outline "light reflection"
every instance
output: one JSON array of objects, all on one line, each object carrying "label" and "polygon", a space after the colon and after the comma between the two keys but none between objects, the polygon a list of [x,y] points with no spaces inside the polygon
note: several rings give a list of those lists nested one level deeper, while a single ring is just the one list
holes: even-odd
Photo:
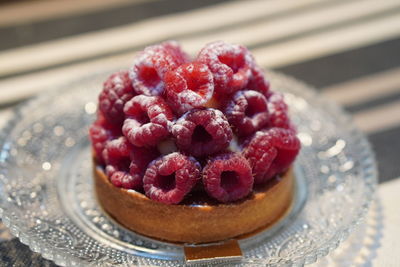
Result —
[{"label": "light reflection", "polygon": [[43,162],[42,167],[43,170],[47,171],[51,169],[51,167],[52,167],[50,162]]},{"label": "light reflection", "polygon": [[94,114],[96,112],[97,108],[96,104],[93,102],[89,102],[85,104],[85,108],[84,108],[86,113],[89,114]]}]

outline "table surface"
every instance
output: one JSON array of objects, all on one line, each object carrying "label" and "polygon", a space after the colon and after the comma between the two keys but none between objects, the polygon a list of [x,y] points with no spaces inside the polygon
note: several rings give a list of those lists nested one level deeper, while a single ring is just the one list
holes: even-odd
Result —
[{"label": "table surface", "polygon": [[[133,55],[147,45],[170,39],[178,40],[189,53],[193,54],[207,42],[218,40],[244,44],[249,47],[260,65],[295,77],[312,85],[323,95],[342,105],[354,117],[354,122],[367,136],[376,154],[379,171],[379,187],[376,203],[383,221],[371,227],[378,233],[361,247],[349,246],[355,255],[339,256],[340,249],[346,247],[346,243],[341,246],[338,251],[318,262],[314,266],[400,266],[400,215],[397,204],[400,200],[400,161],[400,0],[377,1],[373,0],[332,1],[326,0],[241,1],[207,0],[192,1],[176,0],[132,0],[99,1],[95,0],[37,0],[39,1],[15,2],[0,5],[0,127],[6,123],[7,117],[11,116],[13,107],[40,92],[102,68],[129,65]],[[0,266],[55,266],[52,262],[44,259],[14,238],[0,222]]]}]

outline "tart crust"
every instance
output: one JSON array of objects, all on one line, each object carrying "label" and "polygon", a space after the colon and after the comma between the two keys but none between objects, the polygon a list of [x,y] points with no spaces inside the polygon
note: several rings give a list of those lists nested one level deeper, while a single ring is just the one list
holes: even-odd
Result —
[{"label": "tart crust", "polygon": [[255,188],[249,196],[242,200],[227,204],[216,203],[210,199],[198,198],[191,196],[182,204],[174,205],[168,205],[151,200],[141,193],[116,187],[111,183],[101,167],[95,164],[93,168],[96,193],[101,206],[117,221],[129,229],[147,236],[168,241],[186,243],[203,243],[219,241],[251,233],[269,227],[281,218],[288,210],[292,204],[294,189],[294,180],[292,168],[282,175],[270,181],[264,186]]}]

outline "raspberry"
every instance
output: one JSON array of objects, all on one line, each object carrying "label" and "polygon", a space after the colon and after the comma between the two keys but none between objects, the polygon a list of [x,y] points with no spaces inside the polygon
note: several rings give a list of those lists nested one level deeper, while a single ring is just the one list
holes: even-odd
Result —
[{"label": "raspberry", "polygon": [[228,153],[226,154],[222,154],[210,159],[203,170],[203,184],[206,191],[210,196],[224,203],[238,200],[246,196],[251,192],[254,180],[249,163],[245,158],[238,153]]},{"label": "raspberry", "polygon": [[144,148],[138,148],[129,143],[127,139],[123,136],[108,142],[103,153],[106,164],[106,173],[110,179],[111,183],[118,187],[129,189],[141,190],[143,184],[142,182],[143,176],[149,162],[156,158],[158,155],[155,150],[151,150]]},{"label": "raspberry", "polygon": [[279,128],[271,128],[264,131],[258,131],[251,139],[244,149],[242,154],[249,162],[252,167],[254,178],[254,182],[258,184],[262,183],[287,170],[296,157],[300,149],[300,142],[293,131],[291,130]]},{"label": "raspberry", "polygon": [[100,125],[95,123],[90,126],[89,131],[89,135],[95,155],[96,158],[99,163],[102,164],[104,163],[104,160],[102,156],[102,152],[103,152],[106,142],[112,138],[111,134],[104,128]]},{"label": "raspberry", "polygon": [[176,139],[177,146],[182,150],[195,156],[200,156],[209,155],[220,151],[228,146],[230,141],[232,138],[232,132],[228,122],[221,111],[209,108],[211,109],[195,109],[186,113],[176,121],[172,128],[172,133]]},{"label": "raspberry", "polygon": [[104,164],[104,159],[102,155],[104,149],[107,141],[115,138],[121,135],[121,130],[114,125],[109,123],[99,111],[97,120],[90,126],[89,131],[89,137],[92,143],[92,146],[94,150],[95,156],[99,164]]},{"label": "raspberry", "polygon": [[131,81],[129,75],[127,71],[121,71],[111,75],[106,81],[103,86],[103,89],[99,96],[99,107],[100,111],[104,114],[105,118],[110,122],[117,125],[121,125],[124,119],[124,115],[123,110],[124,104],[134,96],[134,92]]},{"label": "raspberry", "polygon": [[268,97],[270,93],[269,90],[270,86],[269,82],[265,79],[263,71],[260,67],[256,66],[254,66],[251,71],[251,75],[249,79],[249,81],[246,87],[248,89],[257,91],[261,93],[265,96]]},{"label": "raspberry", "polygon": [[182,154],[176,152],[161,157],[149,164],[143,179],[145,192],[148,197],[153,200],[168,204],[176,204],[182,201],[186,194],[190,192],[200,178],[200,165],[194,158],[188,157]]},{"label": "raspberry", "polygon": [[202,106],[209,101],[213,94],[214,89],[213,76],[206,65],[199,63],[187,63],[177,68],[176,70],[170,71],[165,75],[165,94],[171,107],[180,114],[181,114],[193,108]]},{"label": "raspberry", "polygon": [[164,83],[163,81],[165,73],[176,68],[180,65],[185,62],[186,58],[185,54],[176,43],[171,42],[167,42],[163,44],[146,47],[144,51],[137,56],[134,60],[133,66],[130,70],[129,74],[134,88],[138,94],[153,95],[161,95],[164,89]]},{"label": "raspberry", "polygon": [[132,176],[137,177],[137,180],[140,181],[140,185],[139,189],[142,189],[143,182],[143,177],[149,163],[155,159],[160,155],[156,149],[152,148],[146,148],[133,146],[132,145],[130,154],[131,162],[129,166],[129,171]]},{"label": "raspberry", "polygon": [[125,120],[122,129],[123,133],[131,143],[139,147],[146,146],[155,146],[160,141],[169,135],[169,125],[173,117],[172,111],[162,98],[157,96],[151,96],[139,95],[134,97],[125,104],[124,111],[127,117]]},{"label": "raspberry", "polygon": [[129,168],[130,161],[129,156],[130,158],[131,145],[124,136],[119,137],[119,138],[111,140],[106,144],[105,149],[103,152],[103,156],[105,160],[106,164],[119,164],[123,158],[129,158],[129,162],[128,166]]},{"label": "raspberry", "polygon": [[236,131],[239,135],[245,136],[251,134],[267,125],[269,116],[268,112],[267,101],[265,97],[260,93],[256,91],[250,90],[243,91],[239,91],[235,94],[225,110],[225,114],[227,117],[229,122],[235,127]]},{"label": "raspberry", "polygon": [[232,93],[245,87],[249,80],[251,74],[251,70],[254,64],[254,60],[248,50],[244,47],[240,45],[230,44],[220,41],[206,45],[202,50],[201,50],[196,60],[209,66],[214,78],[215,88],[216,93],[224,95]]},{"label": "raspberry", "polygon": [[106,164],[106,173],[110,180],[113,185],[127,189],[138,189],[141,185],[141,178],[137,176],[134,176],[129,173],[129,167],[131,162],[130,158],[130,154],[131,146],[125,137],[121,137],[108,142],[103,152],[103,156],[105,160]]},{"label": "raspberry", "polygon": [[276,127],[288,129],[292,128],[288,114],[288,107],[286,103],[284,102],[284,98],[282,94],[274,92],[268,99],[268,108],[270,113],[269,126],[272,127]]}]

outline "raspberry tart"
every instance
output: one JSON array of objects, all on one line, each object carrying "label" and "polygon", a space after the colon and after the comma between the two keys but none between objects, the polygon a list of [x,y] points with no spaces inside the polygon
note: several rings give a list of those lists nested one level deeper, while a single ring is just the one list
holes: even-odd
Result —
[{"label": "raspberry tart", "polygon": [[145,48],[135,59],[130,68],[113,74],[106,80],[100,93],[97,118],[90,128],[89,132],[93,150],[95,190],[100,203],[107,213],[124,226],[140,234],[167,241],[189,243],[204,243],[224,240],[249,234],[272,225],[282,217],[291,206],[294,190],[294,180],[292,165],[300,149],[300,143],[295,129],[288,116],[288,108],[282,95],[272,90],[262,71],[249,51],[243,46],[220,41],[208,44],[192,60],[176,42],[170,41]]}]

